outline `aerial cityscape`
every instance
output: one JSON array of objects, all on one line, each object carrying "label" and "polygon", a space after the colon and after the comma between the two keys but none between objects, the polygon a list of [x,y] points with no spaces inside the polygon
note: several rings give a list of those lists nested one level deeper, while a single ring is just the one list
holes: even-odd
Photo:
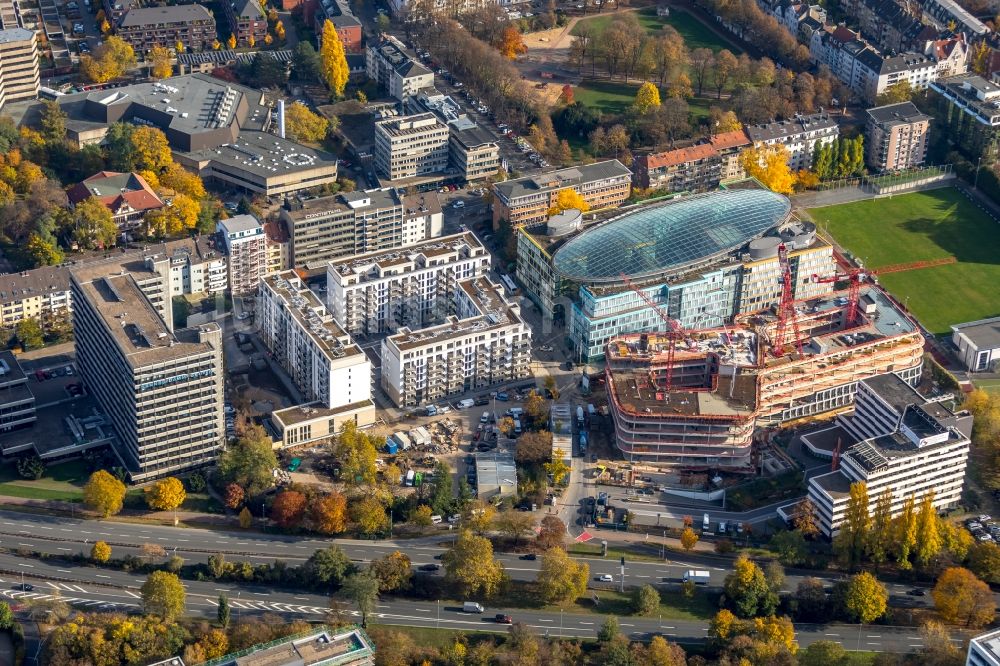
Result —
[{"label": "aerial cityscape", "polygon": [[229,0],[0,0],[0,666],[1000,666],[1000,0]]}]

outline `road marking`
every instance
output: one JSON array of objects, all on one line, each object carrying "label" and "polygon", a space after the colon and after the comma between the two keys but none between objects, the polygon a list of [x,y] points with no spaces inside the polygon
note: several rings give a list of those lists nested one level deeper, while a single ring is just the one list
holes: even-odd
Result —
[{"label": "road marking", "polygon": [[[430,613],[431,611],[432,610],[428,609],[415,608],[414,611],[419,612],[423,612]],[[295,597],[298,598],[300,597]]]},{"label": "road marking", "polygon": [[868,645],[878,646],[881,644],[878,642],[869,642],[871,641],[865,643]]},{"label": "road marking", "polygon": [[828,636],[835,637],[839,637],[840,635],[836,633],[826,633],[823,635]]},{"label": "road marking", "polygon": [[67,573],[71,573],[73,572],[69,570],[57,569],[58,572]]},{"label": "road marking", "polygon": [[55,589],[60,589],[58,586],[51,582],[47,582],[46,584]]},{"label": "road marking", "polygon": [[251,593],[260,596],[270,596],[270,594],[265,592],[253,592]]},{"label": "road marking", "polygon": [[867,638],[881,638],[881,635],[866,635]]},{"label": "road marking", "polygon": [[550,623],[554,621],[550,619],[549,619],[539,619],[540,622],[545,622]]},{"label": "road marking", "polygon": [[111,577],[107,575],[96,574],[97,577],[101,578],[105,578],[106,579]]},{"label": "road marking", "polygon": [[20,543],[17,545],[22,546],[29,547],[33,547],[33,544],[27,543]]},{"label": "road marking", "polygon": [[134,598],[141,598],[140,595],[134,593],[128,590],[123,590],[125,593]]},{"label": "road marking", "polygon": [[19,563],[19,566],[24,567],[30,568],[34,568],[34,565],[31,564]]},{"label": "road marking", "polygon": [[293,598],[300,600],[309,600],[309,598],[308,597],[296,596]]},{"label": "road marking", "polygon": [[70,552],[73,550],[69,548],[58,547],[58,550],[63,551]]},{"label": "road marking", "polygon": [[620,626],[627,627],[633,627],[636,625],[630,624],[621,623]]},{"label": "road marking", "polygon": [[661,626],[661,629],[675,629],[675,627],[673,626]]},{"label": "road marking", "polygon": [[594,623],[592,622],[580,621],[579,624],[584,625],[593,625]]}]

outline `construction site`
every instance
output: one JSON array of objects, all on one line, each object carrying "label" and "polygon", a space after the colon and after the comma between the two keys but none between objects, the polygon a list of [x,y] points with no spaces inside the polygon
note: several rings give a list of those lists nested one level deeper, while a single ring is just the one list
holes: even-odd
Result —
[{"label": "construction site", "polygon": [[[736,316],[731,325],[695,330],[686,329],[651,302],[666,326],[662,332],[625,335],[609,340],[606,352],[606,372],[609,400],[619,448],[628,461],[675,466],[688,471],[715,469],[739,473],[754,473],[760,460],[753,445],[757,431],[807,417],[834,413],[851,407],[858,380],[891,372],[913,386],[920,380],[924,340],[918,326],[879,285],[875,273],[852,268],[841,274],[810,279],[847,287],[812,299],[794,300],[786,248],[778,250],[784,275],[781,301],[768,309]],[[879,273],[919,269],[925,265],[902,265],[883,268]]]}]

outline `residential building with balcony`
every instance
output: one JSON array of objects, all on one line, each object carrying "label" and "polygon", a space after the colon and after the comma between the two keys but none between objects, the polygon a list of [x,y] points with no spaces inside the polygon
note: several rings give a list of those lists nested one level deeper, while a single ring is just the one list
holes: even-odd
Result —
[{"label": "residential building with balcony", "polygon": [[73,312],[77,366],[87,387],[114,428],[115,438],[111,447],[133,482],[141,482],[213,464],[224,442],[222,330],[215,322],[171,332],[163,313],[169,314],[169,301],[158,295],[158,306],[150,296],[154,285],[143,288],[131,273],[106,275],[106,264],[93,264],[71,271],[74,307]]},{"label": "residential building with balcony", "polygon": [[374,159],[376,170],[391,181],[395,181],[445,172],[448,167],[450,131],[432,112],[381,120],[375,123]]},{"label": "residential building with balcony", "polygon": [[633,176],[636,187],[644,189],[664,190],[669,192],[702,191],[716,188],[721,181],[722,167],[722,158],[710,143],[696,143],[689,146],[658,153],[647,154],[637,156],[633,164],[634,172]]},{"label": "residential building with balcony", "polygon": [[828,537],[836,536],[844,519],[851,483],[866,482],[870,513],[886,489],[892,494],[891,512],[894,517],[901,512],[906,501],[911,498],[918,502],[929,493],[934,493],[933,505],[941,512],[960,503],[969,451],[973,417],[967,411],[958,411],[948,406],[949,399],[927,400],[896,374],[889,373],[861,379],[856,384],[854,411],[837,419],[845,440],[839,470],[810,478],[808,496],[816,510],[817,522],[821,532]]},{"label": "residential building with balcony", "polygon": [[437,193],[431,192],[402,196],[398,190],[389,188],[354,192],[316,198],[288,198],[278,215],[289,231],[289,265],[310,268],[325,268],[325,262],[351,256],[409,246],[442,235],[443,216]]},{"label": "residential building with balcony", "polygon": [[290,261],[290,239],[284,220],[279,219],[264,223],[264,229],[266,240],[265,246],[266,258],[266,265],[265,276],[289,269],[292,265]]},{"label": "residential building with balcony", "polygon": [[828,114],[812,114],[810,115],[798,115],[791,119],[760,124],[745,127],[747,134],[754,146],[771,145],[780,145],[785,147],[789,153],[788,164],[792,172],[811,168],[812,158],[816,144],[828,144],[833,142],[839,137],[839,126]]},{"label": "residential building with balcony", "polygon": [[257,292],[259,280],[267,273],[267,240],[263,225],[252,215],[238,215],[232,218],[221,220],[217,223],[217,232],[225,246],[228,262],[230,292],[235,296],[247,296]]},{"label": "residential building with balcony", "polygon": [[867,109],[868,117],[866,143],[867,161],[870,168],[881,171],[898,171],[922,165],[925,159],[931,117],[920,112],[911,101]]},{"label": "residential building with balcony", "polygon": [[251,37],[257,46],[263,46],[267,31],[267,18],[258,0],[224,0],[223,5],[231,34],[236,36],[238,46],[250,46]]},{"label": "residential building with balcony", "polygon": [[626,201],[631,191],[632,172],[616,159],[576,166],[494,183],[493,221],[495,230],[499,228],[500,220],[505,220],[514,227],[537,224],[545,221],[559,191],[565,189],[572,189],[584,199],[592,210],[618,207]]},{"label": "residential building with balcony", "polygon": [[1000,159],[1000,86],[974,73],[940,79],[930,85],[926,110],[935,120],[935,132],[945,132],[950,142],[974,163],[980,159],[985,163],[991,163]]},{"label": "residential building with balcony", "polygon": [[183,44],[184,50],[199,51],[210,49],[217,35],[215,18],[203,5],[197,4],[139,7],[128,10],[122,17],[115,27],[116,34],[130,44],[139,55],[146,54],[155,46],[174,48],[177,43]]},{"label": "residential building with balcony", "polygon": [[8,103],[37,97],[40,85],[40,79],[36,38],[34,31],[18,27],[10,27],[0,31],[0,110]]},{"label": "residential building with balcony", "polygon": [[315,4],[315,11],[314,20],[316,35],[321,39],[324,24],[326,20],[330,20],[334,27],[347,53],[361,53],[363,32],[361,21],[354,14],[348,3],[343,0],[319,0]]},{"label": "residential building with balcony", "polygon": [[434,87],[434,74],[407,54],[402,43],[393,36],[383,35],[369,43],[366,49],[366,68],[368,77],[376,82],[394,98],[405,103],[422,89]]},{"label": "residential building with balcony", "polygon": [[35,398],[28,384],[27,377],[20,366],[17,359],[12,352],[4,350],[0,352],[0,433],[23,427],[28,427],[36,421]]}]

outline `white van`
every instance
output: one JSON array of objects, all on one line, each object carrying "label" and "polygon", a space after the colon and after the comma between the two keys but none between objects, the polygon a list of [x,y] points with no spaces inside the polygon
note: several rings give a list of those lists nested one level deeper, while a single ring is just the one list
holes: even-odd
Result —
[{"label": "white van", "polygon": [[480,419],[480,423],[485,424],[489,422],[490,418],[489,412],[488,411],[484,411]]},{"label": "white van", "polygon": [[468,613],[475,613],[482,614],[484,611],[484,607],[479,603],[467,601],[463,603],[463,612]]},{"label": "white van", "polygon": [[443,520],[442,516],[436,514],[431,516],[431,520],[432,524],[441,524]]},{"label": "white van", "polygon": [[475,405],[475,400],[470,398],[471,399],[464,399],[460,401],[456,405],[458,409],[466,409],[470,408]]}]

